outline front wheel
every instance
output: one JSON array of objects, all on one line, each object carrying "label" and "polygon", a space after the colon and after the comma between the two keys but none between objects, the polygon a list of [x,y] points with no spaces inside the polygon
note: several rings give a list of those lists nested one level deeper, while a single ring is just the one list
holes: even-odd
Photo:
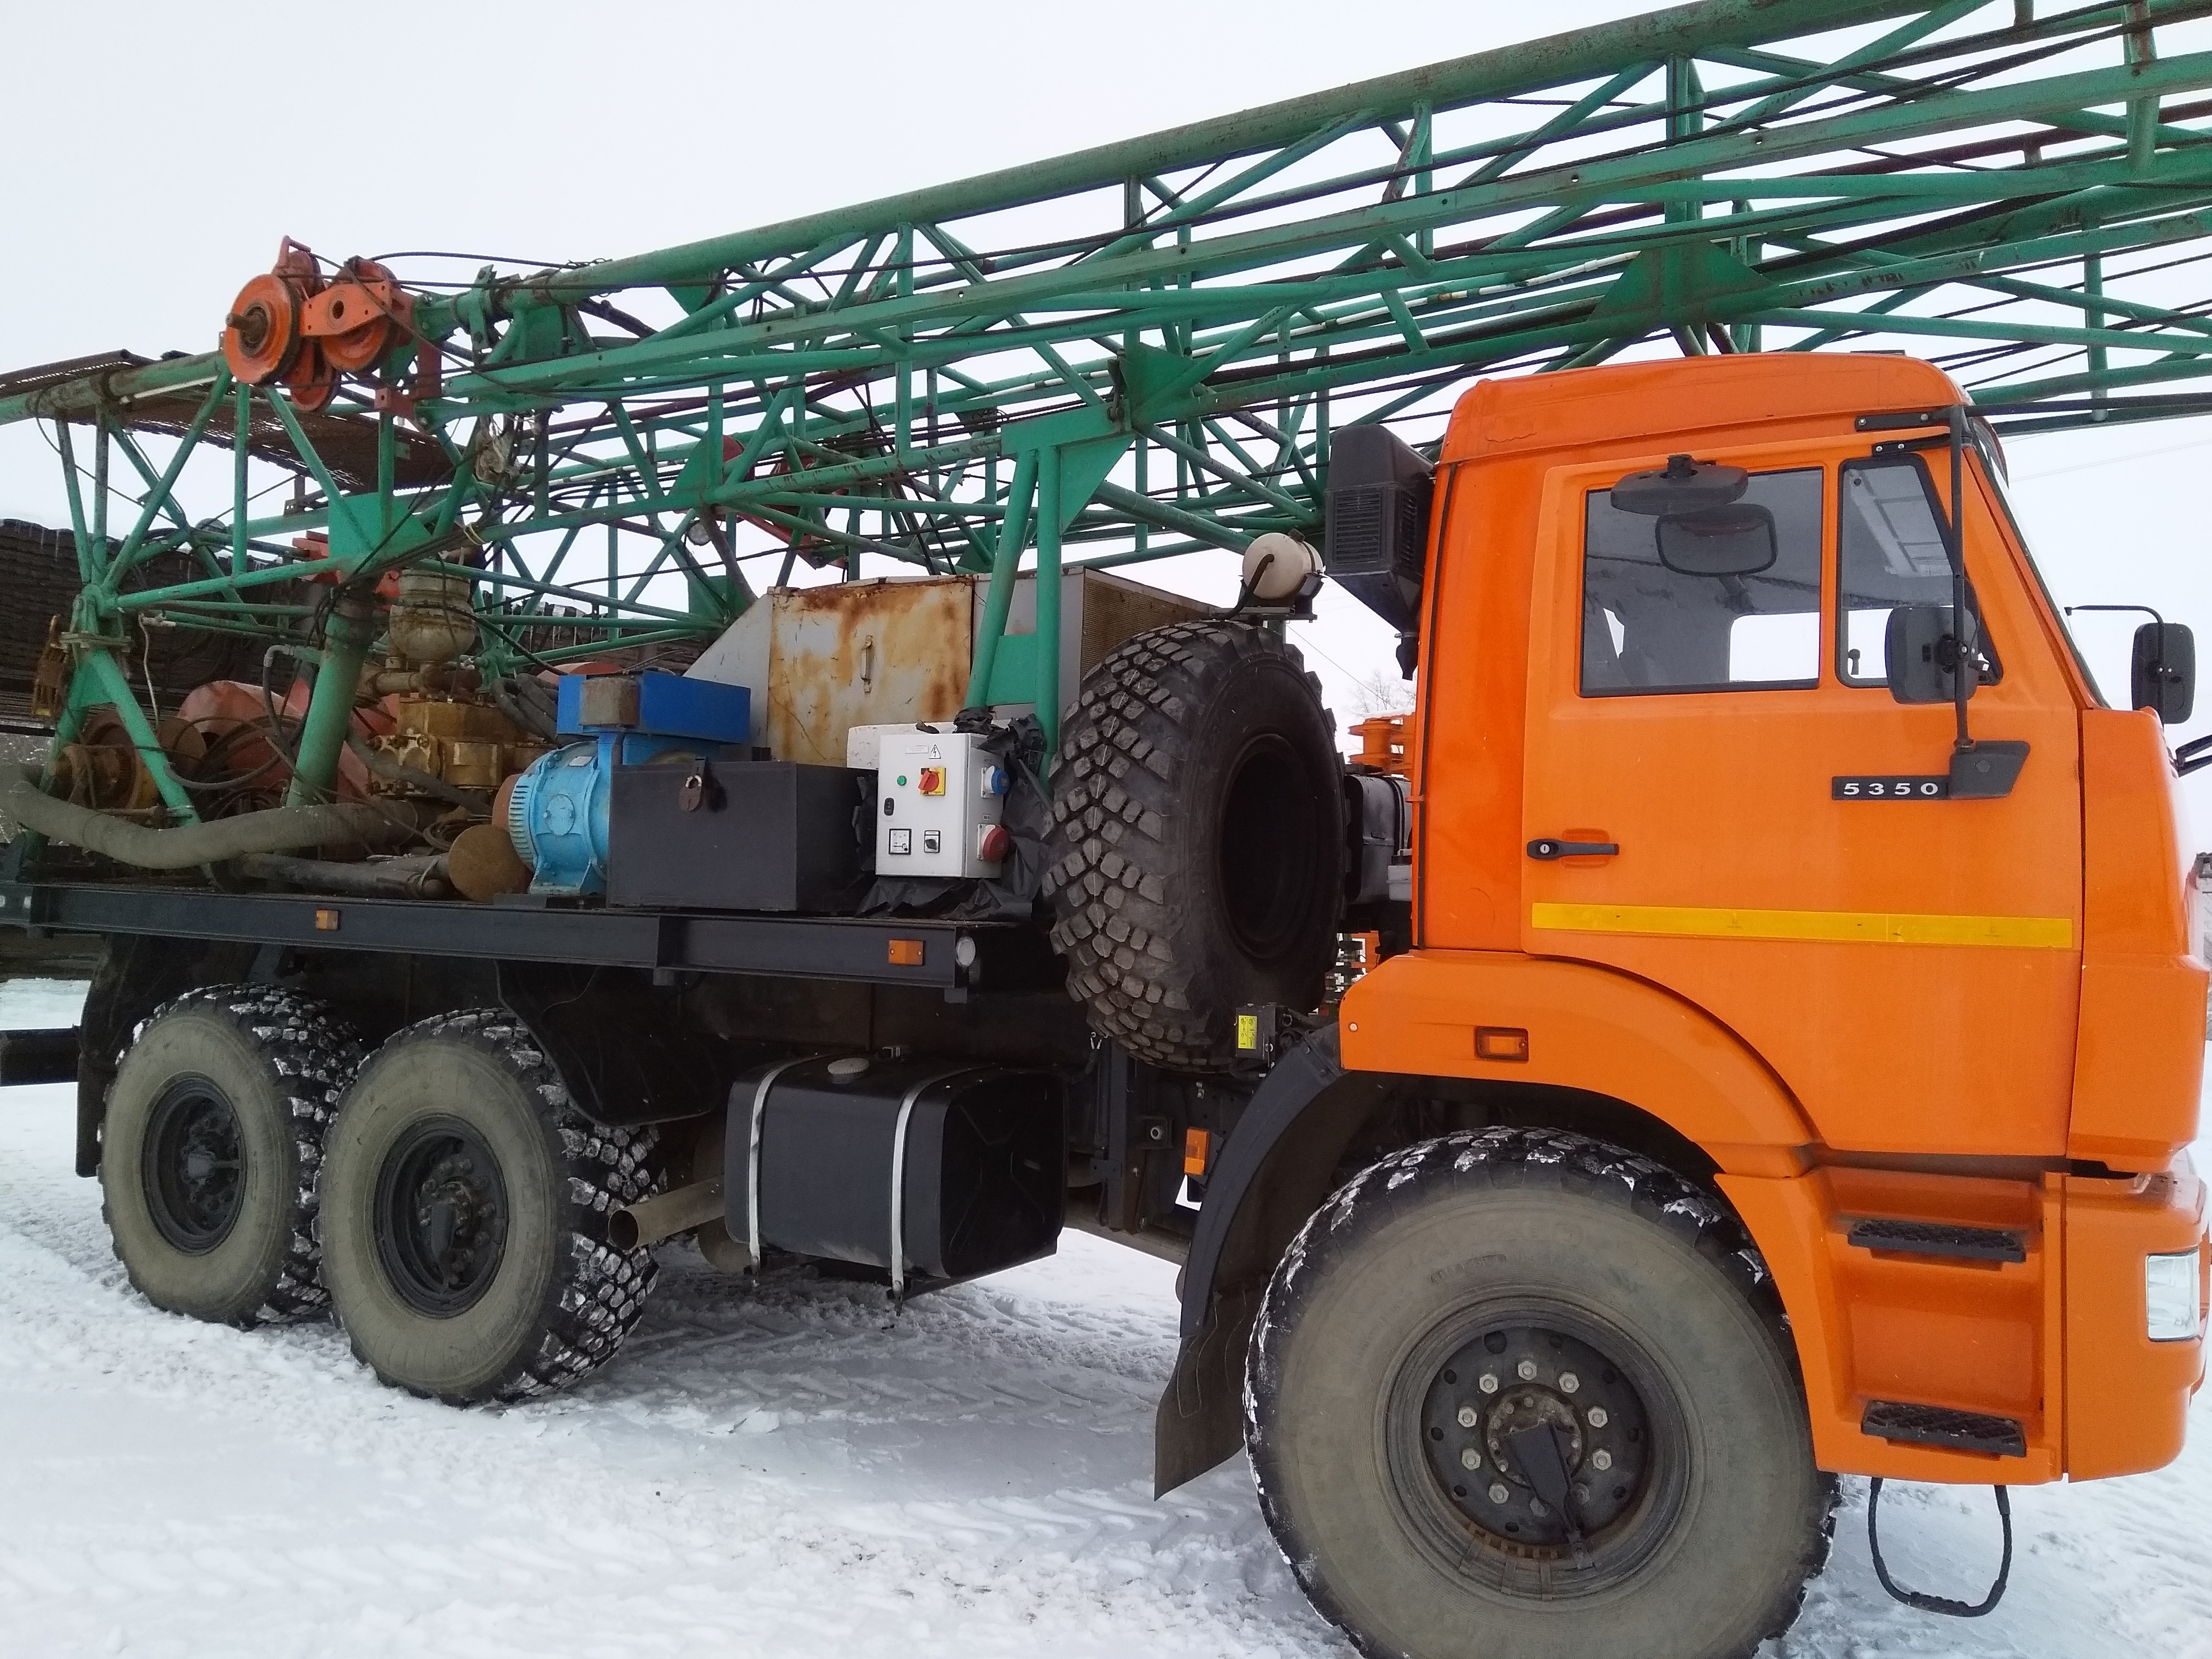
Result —
[{"label": "front wheel", "polygon": [[1248,1358],[1247,1437],[1266,1517],[1310,1596],[1369,1654],[1454,1659],[1576,1659],[1606,1652],[1686,1659],[1743,1654],[1788,1626],[1826,1553],[1833,1484],[1814,1467],[1804,1404],[1771,1288],[1738,1226],[1705,1194],[1647,1159],[1571,1133],[1503,1128],[1441,1138],[1392,1156],[1351,1181],[1309,1223],[1272,1281]]}]

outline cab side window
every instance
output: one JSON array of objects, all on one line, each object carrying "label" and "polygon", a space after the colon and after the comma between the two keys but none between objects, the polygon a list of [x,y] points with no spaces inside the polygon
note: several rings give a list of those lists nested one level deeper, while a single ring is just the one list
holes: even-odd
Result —
[{"label": "cab side window", "polygon": [[1753,475],[1741,501],[1771,515],[1775,557],[1765,568],[1747,574],[1693,574],[1662,558],[1659,520],[1614,508],[1605,489],[1590,491],[1586,499],[1581,692],[1591,696],[1814,686],[1819,679],[1823,472],[1814,468]]},{"label": "cab side window", "polygon": [[[1925,466],[1916,455],[1846,462],[1839,471],[1839,580],[1838,672],[1845,684],[1887,687],[1886,634],[1891,610],[1904,605],[1950,607],[1954,599],[1952,571],[1945,545],[1943,522]],[[2001,675],[1995,644],[1981,635],[1982,684],[1993,684]]]}]

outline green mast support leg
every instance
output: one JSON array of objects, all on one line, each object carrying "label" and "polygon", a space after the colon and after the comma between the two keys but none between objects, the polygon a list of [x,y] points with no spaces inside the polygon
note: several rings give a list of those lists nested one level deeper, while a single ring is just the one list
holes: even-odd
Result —
[{"label": "green mast support leg", "polygon": [[1019,453],[994,550],[982,622],[977,629],[965,707],[980,707],[991,702],[991,682],[1027,537],[1027,514],[1037,471],[1037,452],[1027,450]]},{"label": "green mast support leg", "polygon": [[343,590],[328,618],[319,665],[301,737],[296,769],[286,796],[287,805],[311,804],[332,799],[338,761],[348,737],[357,686],[367,653],[374,636],[373,603],[368,588],[353,585]]},{"label": "green mast support leg", "polygon": [[1059,732],[1061,588],[1061,532],[1062,453],[1058,447],[1043,449],[1039,458],[1037,491],[1035,663],[1036,716],[1043,729],[1047,756],[1056,750]]}]

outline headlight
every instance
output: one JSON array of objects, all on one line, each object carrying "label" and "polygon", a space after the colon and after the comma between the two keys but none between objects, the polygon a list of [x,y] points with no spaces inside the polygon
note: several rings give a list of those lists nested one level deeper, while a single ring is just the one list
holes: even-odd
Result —
[{"label": "headlight", "polygon": [[2199,1335],[2199,1255],[2194,1249],[2180,1253],[2148,1255],[2145,1261],[2147,1334],[2154,1341],[2189,1340]]}]

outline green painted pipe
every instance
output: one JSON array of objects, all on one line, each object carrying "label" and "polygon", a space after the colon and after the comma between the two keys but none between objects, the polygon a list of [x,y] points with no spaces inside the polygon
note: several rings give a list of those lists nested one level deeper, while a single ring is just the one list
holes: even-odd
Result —
[{"label": "green painted pipe", "polygon": [[1044,449],[1039,459],[1036,520],[1038,559],[1036,577],[1036,714],[1044,732],[1045,750],[1048,756],[1056,750],[1060,714],[1060,696],[1063,455],[1058,447]]},{"label": "green painted pipe", "polygon": [[351,586],[342,591],[326,621],[320,663],[300,736],[297,762],[286,798],[287,805],[298,805],[329,799],[334,795],[338,761],[348,737],[362,669],[374,636],[374,610],[369,589]]},{"label": "green painted pipe", "polygon": [[994,552],[983,618],[977,630],[965,705],[975,708],[987,702],[999,643],[1002,638],[1028,532],[1027,514],[1037,472],[1037,451],[1024,450],[1018,455]]}]

